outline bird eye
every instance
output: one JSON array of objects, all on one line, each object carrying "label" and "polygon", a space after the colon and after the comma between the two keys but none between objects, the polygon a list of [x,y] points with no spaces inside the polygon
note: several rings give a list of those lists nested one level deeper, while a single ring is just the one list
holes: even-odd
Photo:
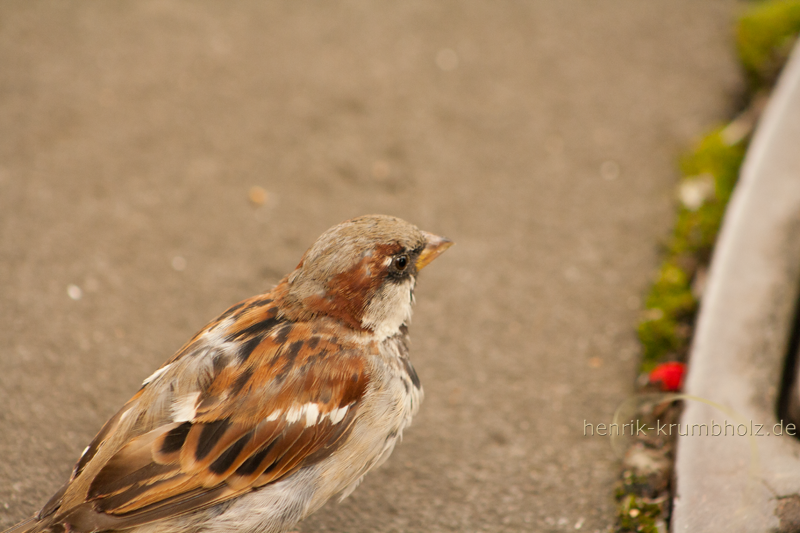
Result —
[{"label": "bird eye", "polygon": [[394,260],[394,267],[401,271],[405,269],[408,265],[408,256],[404,255],[403,255],[396,257]]}]

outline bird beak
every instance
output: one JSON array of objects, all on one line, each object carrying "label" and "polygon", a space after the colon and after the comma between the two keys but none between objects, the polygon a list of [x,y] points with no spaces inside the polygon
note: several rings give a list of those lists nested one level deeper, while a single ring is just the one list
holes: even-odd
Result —
[{"label": "bird beak", "polygon": [[416,262],[416,267],[418,271],[425,267],[448,248],[454,244],[452,240],[422,231],[426,241],[426,245],[420,254]]}]

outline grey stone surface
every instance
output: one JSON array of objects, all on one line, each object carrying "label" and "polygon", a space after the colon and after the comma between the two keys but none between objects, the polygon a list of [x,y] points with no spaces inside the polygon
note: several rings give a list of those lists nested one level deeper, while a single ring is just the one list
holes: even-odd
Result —
[{"label": "grey stone surface", "polygon": [[[374,473],[342,505],[330,504],[301,526],[303,531],[515,531],[603,530],[614,522],[613,488],[619,467],[606,438],[583,436],[583,422],[608,423],[617,405],[631,392],[638,358],[634,329],[644,292],[658,264],[658,243],[672,224],[677,156],[703,132],[726,117],[741,82],[733,55],[731,28],[737,5],[733,0],[476,2],[136,1],[92,2],[5,0],[0,3],[0,344],[0,528],[33,513],[65,479],[78,455],[101,425],[176,348],[228,305],[267,288],[294,267],[303,251],[322,231],[346,218],[370,212],[393,213],[458,242],[420,280],[412,333],[414,361],[427,392],[421,413],[387,464]],[[250,206],[248,190],[258,184],[270,193],[263,208]],[[82,289],[80,301],[68,297],[69,284]]]},{"label": "grey stone surface", "polygon": [[[779,526],[777,509],[788,497],[800,494],[800,441],[792,437],[774,435],[779,393],[800,277],[800,45],[796,46],[760,122],[741,171],[740,180],[727,211],[714,256],[694,338],[685,392],[714,401],[731,411],[726,413],[701,402],[688,401],[682,419],[683,431],[698,423],[697,434],[679,437],[676,469],[677,487],[672,531],[766,532]],[[727,420],[739,433],[738,423],[744,423],[746,436],[711,436],[699,436],[701,424],[711,425],[712,418],[717,424]],[[750,424],[762,424],[761,436],[751,436]]]}]

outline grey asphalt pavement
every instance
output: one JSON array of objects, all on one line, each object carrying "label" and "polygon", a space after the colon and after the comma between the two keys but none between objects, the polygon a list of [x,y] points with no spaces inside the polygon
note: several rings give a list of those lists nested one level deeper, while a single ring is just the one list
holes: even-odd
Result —
[{"label": "grey asphalt pavement", "polygon": [[[301,531],[602,531],[614,522],[613,486],[620,468],[606,438],[583,436],[584,423],[609,422],[616,406],[632,391],[638,351],[634,330],[642,295],[658,264],[659,244],[671,227],[678,156],[700,134],[726,117],[742,84],[733,56],[732,25],[738,5],[734,0],[463,2],[160,1],[84,2],[5,0],[0,6],[0,345],[0,529],[30,515],[61,485],[87,442],[148,375],[199,328],[232,303],[268,288],[294,267],[304,250],[326,228],[352,216],[376,212],[398,215],[458,243],[424,273],[418,285],[412,356],[427,393],[420,414],[391,459],[342,504],[331,503],[301,525]],[[268,193],[257,208],[247,196],[256,185]]]}]

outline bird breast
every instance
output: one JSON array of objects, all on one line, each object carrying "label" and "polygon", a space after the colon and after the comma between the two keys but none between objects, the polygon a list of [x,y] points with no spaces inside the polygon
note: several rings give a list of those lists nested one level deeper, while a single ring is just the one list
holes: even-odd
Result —
[{"label": "bird breast", "polygon": [[367,391],[352,432],[346,443],[332,456],[321,475],[330,481],[322,486],[336,487],[330,495],[318,495],[326,499],[338,493],[342,499],[352,492],[366,473],[384,462],[391,454],[404,429],[410,425],[412,418],[418,411],[423,397],[423,391],[416,373],[408,358],[407,339],[404,327],[403,331],[377,344],[378,352],[370,358],[370,387]]}]

